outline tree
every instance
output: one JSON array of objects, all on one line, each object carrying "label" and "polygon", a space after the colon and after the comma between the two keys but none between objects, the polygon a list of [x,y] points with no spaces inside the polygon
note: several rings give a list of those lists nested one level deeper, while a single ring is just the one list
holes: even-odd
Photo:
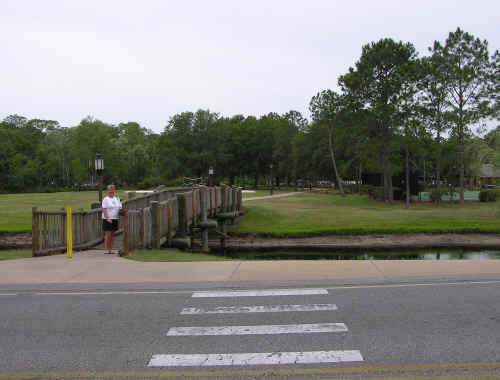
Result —
[{"label": "tree", "polygon": [[[437,192],[441,194],[441,184],[442,152],[443,138],[451,127],[451,116],[447,106],[447,91],[449,78],[444,59],[440,54],[433,54],[429,57],[424,57],[421,61],[421,65],[423,73],[421,84],[420,102],[422,115],[430,130],[435,136],[436,155],[435,158],[436,176]],[[437,202],[440,203],[440,197],[437,197]],[[428,49],[432,52],[432,47]]]},{"label": "tree", "polygon": [[404,84],[407,79],[405,67],[416,58],[416,52],[414,46],[410,43],[396,42],[388,38],[363,46],[361,56],[354,68],[350,68],[348,73],[339,78],[339,83],[343,91],[352,98],[356,98],[360,109],[369,111],[372,115],[374,121],[373,126],[376,130],[377,140],[373,146],[379,150],[383,175],[384,197],[386,201],[393,202],[392,172],[391,161],[392,152],[395,148],[396,138],[400,124],[400,113],[401,105],[406,96],[402,90]]},{"label": "tree", "polygon": [[488,41],[476,38],[458,28],[455,32],[451,32],[443,45],[436,41],[432,49],[433,56],[439,57],[447,76],[446,89],[446,105],[449,109],[453,127],[452,131],[459,144],[459,152],[458,157],[460,182],[460,203],[464,204],[465,166],[465,150],[466,138],[470,133],[471,126],[485,118],[494,114],[497,109],[494,98],[498,99],[498,52],[490,58],[488,50]]},{"label": "tree", "polygon": [[340,95],[330,90],[324,90],[313,97],[310,103],[310,109],[314,121],[321,123],[325,123],[328,127],[328,140],[330,156],[334,170],[336,181],[342,196],[345,196],[341,178],[338,171],[334,152],[333,131],[344,109],[344,98]]}]

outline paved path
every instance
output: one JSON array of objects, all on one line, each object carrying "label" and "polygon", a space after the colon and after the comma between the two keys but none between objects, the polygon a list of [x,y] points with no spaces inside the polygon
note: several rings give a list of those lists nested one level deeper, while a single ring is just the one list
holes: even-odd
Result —
[{"label": "paved path", "polygon": [[274,198],[287,197],[292,196],[303,193],[304,192],[293,192],[291,193],[286,193],[274,195],[264,196],[257,197],[253,197],[243,198],[243,202],[257,200],[267,199]]},{"label": "paved path", "polygon": [[236,261],[214,262],[164,262],[154,263],[138,262],[119,257],[115,254],[107,255],[101,250],[92,250],[74,254],[72,259],[68,259],[63,255],[12,260],[0,262],[0,285],[13,284],[38,284],[117,283],[178,283],[264,281],[357,280],[394,281],[404,279],[415,278],[444,279],[477,276],[486,276],[500,279],[500,260],[460,260],[454,261],[408,260],[374,260],[304,261],[298,260],[276,261]]}]

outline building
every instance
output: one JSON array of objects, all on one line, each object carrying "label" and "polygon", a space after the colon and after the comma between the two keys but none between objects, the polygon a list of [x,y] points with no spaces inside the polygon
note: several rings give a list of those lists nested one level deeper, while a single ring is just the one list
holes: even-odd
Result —
[{"label": "building", "polygon": [[495,165],[491,164],[484,164],[481,166],[480,173],[480,183],[481,187],[486,187],[489,185],[495,185],[497,181],[500,181],[500,168],[495,167]]}]

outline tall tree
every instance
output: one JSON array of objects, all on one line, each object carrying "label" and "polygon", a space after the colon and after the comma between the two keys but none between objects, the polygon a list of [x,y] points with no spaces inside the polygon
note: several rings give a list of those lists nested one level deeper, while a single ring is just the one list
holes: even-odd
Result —
[{"label": "tall tree", "polygon": [[458,159],[459,165],[460,203],[464,204],[465,168],[465,151],[466,137],[470,132],[471,126],[483,119],[494,114],[495,110],[495,100],[498,96],[498,52],[490,58],[488,50],[488,41],[477,38],[457,28],[456,32],[451,32],[443,45],[436,41],[432,49],[433,55],[439,56],[443,63],[447,74],[446,93],[446,102],[451,111],[450,115],[453,123],[453,133],[456,137],[459,145],[459,155]]},{"label": "tall tree", "polygon": [[344,98],[335,92],[330,90],[324,90],[313,97],[310,103],[310,109],[314,121],[326,124],[328,128],[328,137],[329,151],[336,180],[341,195],[345,196],[341,177],[340,177],[335,158],[333,137],[334,129],[337,125],[341,117],[341,114],[344,110],[345,105]]},{"label": "tall tree", "polygon": [[350,68],[348,73],[339,78],[339,83],[343,90],[351,97],[357,98],[361,108],[367,110],[372,113],[378,139],[377,144],[380,151],[381,163],[383,175],[384,193],[385,201],[393,202],[393,192],[391,158],[400,124],[400,110],[401,104],[404,100],[403,85],[407,79],[405,68],[410,62],[416,59],[416,52],[414,46],[410,43],[397,42],[387,38],[376,42],[363,46],[361,56],[354,68]]},{"label": "tall tree", "polygon": [[[435,157],[436,179],[437,190],[440,195],[441,191],[441,179],[443,139],[451,127],[451,115],[447,106],[447,98],[449,77],[443,57],[439,54],[434,53],[429,57],[424,57],[421,61],[421,65],[423,73],[421,84],[420,102],[422,115],[428,125],[429,129],[435,137],[435,144],[436,150]],[[437,202],[440,203],[440,197],[437,197]],[[433,47],[428,49],[432,51]]]}]

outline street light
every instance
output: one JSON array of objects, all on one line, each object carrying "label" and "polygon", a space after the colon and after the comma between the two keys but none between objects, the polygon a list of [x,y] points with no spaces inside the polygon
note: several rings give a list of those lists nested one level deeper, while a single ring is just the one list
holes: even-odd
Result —
[{"label": "street light", "polygon": [[209,175],[209,186],[212,187],[213,185],[213,178],[214,170],[212,166],[210,166],[209,169],[208,173]]},{"label": "street light", "polygon": [[273,182],[274,184],[273,177],[273,165],[271,162],[270,167],[270,178],[271,182],[270,195],[273,195]]},{"label": "street light", "polygon": [[102,154],[96,153],[95,162],[95,166],[94,166],[98,176],[99,180],[99,202],[102,202],[102,175],[104,168],[104,161],[101,155]]}]

